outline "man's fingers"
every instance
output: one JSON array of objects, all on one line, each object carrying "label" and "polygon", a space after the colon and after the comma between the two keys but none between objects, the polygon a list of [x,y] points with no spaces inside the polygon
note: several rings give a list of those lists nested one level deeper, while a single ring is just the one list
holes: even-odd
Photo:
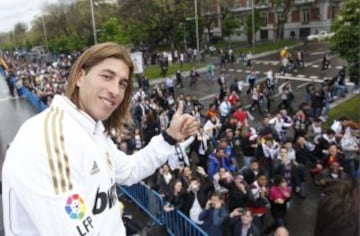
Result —
[{"label": "man's fingers", "polygon": [[190,116],[184,117],[184,122],[181,130],[183,133],[190,134],[192,135],[196,133],[200,125],[195,119],[195,118],[189,115]]},{"label": "man's fingers", "polygon": [[183,101],[179,101],[178,103],[178,107],[175,114],[177,116],[179,116],[183,114],[184,106],[184,102]]},{"label": "man's fingers", "polygon": [[187,132],[185,131],[188,130],[190,126],[193,122],[193,118],[190,116],[186,116],[184,115],[183,117],[184,121],[181,128],[181,132],[183,133]]}]

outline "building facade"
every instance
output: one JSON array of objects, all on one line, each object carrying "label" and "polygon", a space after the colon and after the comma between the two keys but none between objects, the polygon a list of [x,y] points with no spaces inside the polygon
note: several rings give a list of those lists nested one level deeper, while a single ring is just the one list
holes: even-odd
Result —
[{"label": "building facade", "polygon": [[[284,26],[283,38],[288,39],[293,38],[302,39],[311,34],[314,34],[323,30],[330,32],[330,26],[335,19],[340,8],[341,0],[293,0],[293,3],[287,15],[287,19]],[[231,36],[231,40],[247,40],[247,37],[244,25],[247,17],[252,11],[252,4],[254,1],[254,8],[258,10],[263,21],[263,23],[259,31],[256,32],[256,41],[269,40],[273,40],[276,34],[278,21],[282,14],[284,8],[275,4],[273,0],[238,0],[231,10],[231,14],[233,14],[239,18],[242,26],[236,31],[235,35]],[[214,26],[214,34],[221,32],[221,22],[219,19]]]}]

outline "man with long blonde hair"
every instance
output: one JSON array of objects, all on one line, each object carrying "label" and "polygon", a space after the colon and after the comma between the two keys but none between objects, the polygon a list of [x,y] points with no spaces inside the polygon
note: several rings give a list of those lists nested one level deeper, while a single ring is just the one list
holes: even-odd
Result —
[{"label": "man with long blonde hair", "polygon": [[183,104],[179,102],[179,107],[167,129],[152,139],[148,145],[130,157],[117,149],[110,137],[111,131],[122,132],[124,125],[130,123],[129,103],[132,90],[134,67],[127,49],[115,43],[102,43],[94,46],[85,51],[74,64],[69,75],[66,96],[57,95],[48,109],[26,121],[22,126],[8,149],[2,172],[5,235],[42,235],[46,236],[67,235],[116,235],[125,236],[126,232],[121,220],[116,192],[116,184],[132,185],[152,174],[175,152],[174,145],[197,132],[198,125],[195,119],[188,114],[182,114]]}]

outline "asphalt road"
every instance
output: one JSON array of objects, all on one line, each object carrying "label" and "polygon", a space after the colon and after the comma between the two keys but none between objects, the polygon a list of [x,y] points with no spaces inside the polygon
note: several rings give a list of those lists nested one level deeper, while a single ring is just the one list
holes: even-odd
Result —
[{"label": "asphalt road", "polygon": [[[339,69],[345,62],[335,56],[331,56],[331,68],[324,73],[320,73],[321,60],[324,54],[329,52],[328,45],[324,43],[309,44],[302,46],[299,49],[303,50],[306,64],[306,68],[302,69],[296,74],[289,74],[284,77],[278,76],[280,84],[283,79],[289,79],[294,90],[295,100],[292,107],[295,108],[303,101],[305,85],[312,79],[321,81],[326,77],[331,77],[335,75]],[[21,124],[28,118],[36,114],[36,110],[32,106],[25,98],[12,98],[9,94],[5,81],[0,77],[0,123],[1,127],[0,132],[0,165],[2,166],[5,154],[7,144],[9,144],[15,135]],[[316,216],[316,210],[319,194],[317,189],[309,180],[307,186],[308,190],[307,197],[304,201],[295,197],[292,200],[287,219],[290,232],[292,236],[308,236],[313,234],[314,223]],[[213,81],[206,81],[203,73],[194,88],[189,88],[189,81],[184,80],[185,84],[185,88],[176,90],[177,94],[181,93],[198,96],[206,108],[211,102],[215,93],[219,90],[216,80],[220,70],[217,67]],[[279,69],[278,54],[274,54],[253,61],[254,68],[260,78],[263,77],[265,72],[271,67],[276,74]],[[233,65],[228,65],[226,69],[226,76],[229,84],[234,78],[245,79],[248,72],[244,65],[236,63]],[[254,125],[262,119],[256,110],[253,114],[255,118]],[[251,101],[243,94],[241,98],[242,103],[246,105]],[[2,214],[0,214],[1,219],[0,234],[3,234],[2,227]],[[275,103],[280,102],[277,96]]]}]

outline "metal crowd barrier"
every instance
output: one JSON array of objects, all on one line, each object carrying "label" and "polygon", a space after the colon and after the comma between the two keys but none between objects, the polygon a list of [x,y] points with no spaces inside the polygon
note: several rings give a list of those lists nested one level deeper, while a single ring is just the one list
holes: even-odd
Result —
[{"label": "metal crowd barrier", "polygon": [[[11,77],[11,82],[16,89],[19,96],[25,96],[30,103],[40,112],[47,108],[47,107],[36,95],[29,91],[29,89],[25,87],[19,87],[19,89],[16,85],[16,78],[15,75],[12,79]],[[0,73],[5,80],[6,78],[6,74],[4,70],[0,67]]]},{"label": "metal crowd barrier", "polygon": [[0,67],[0,73],[5,80],[6,80],[6,74],[2,67]]},{"label": "metal crowd barrier", "polygon": [[31,92],[26,87],[22,87],[18,89],[17,89],[19,96],[25,96],[30,103],[40,112],[47,108],[47,106],[35,95]]},{"label": "metal crowd barrier", "polygon": [[142,184],[136,184],[131,186],[126,186],[118,185],[119,189],[137,204],[141,208],[146,212],[149,217],[158,225],[165,225],[169,235],[176,236],[207,236],[207,233],[203,231],[203,230],[184,214],[178,210],[167,212],[163,210],[165,204],[162,196],[158,195],[160,194],[153,190],[149,186]]}]

